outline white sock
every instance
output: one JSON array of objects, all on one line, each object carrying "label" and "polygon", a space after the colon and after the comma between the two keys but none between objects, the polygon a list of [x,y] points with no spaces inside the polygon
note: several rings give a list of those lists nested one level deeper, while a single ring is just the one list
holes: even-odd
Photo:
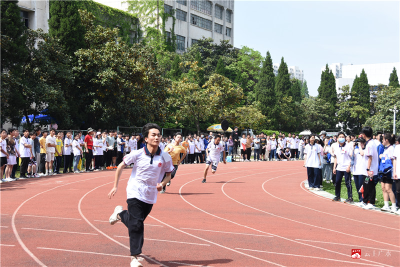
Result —
[{"label": "white sock", "polygon": [[385,207],[389,207],[389,201],[384,201],[384,205]]}]

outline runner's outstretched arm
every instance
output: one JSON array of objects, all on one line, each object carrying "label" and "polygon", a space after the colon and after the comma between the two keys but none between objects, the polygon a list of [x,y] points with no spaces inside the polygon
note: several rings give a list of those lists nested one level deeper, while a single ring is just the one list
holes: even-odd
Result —
[{"label": "runner's outstretched arm", "polygon": [[120,177],[122,173],[122,171],[125,167],[125,163],[122,161],[118,166],[117,170],[116,171],[114,183],[114,187],[112,189],[109,193],[108,196],[109,199],[117,193],[117,189]]}]

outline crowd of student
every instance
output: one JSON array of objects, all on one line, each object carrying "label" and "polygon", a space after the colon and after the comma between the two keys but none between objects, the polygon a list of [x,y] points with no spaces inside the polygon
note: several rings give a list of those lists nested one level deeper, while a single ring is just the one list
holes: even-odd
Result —
[{"label": "crowd of student", "polygon": [[376,185],[380,183],[385,205],[380,210],[394,213],[400,215],[399,203],[400,191],[400,137],[396,138],[393,134],[377,132],[375,136],[371,127],[364,127],[359,136],[350,135],[340,132],[335,136],[331,137],[327,137],[325,131],[318,135],[312,135],[307,138],[304,153],[304,166],[307,167],[308,182],[307,187],[311,190],[321,190],[322,179],[328,183],[332,182],[335,187],[335,197],[331,200],[336,201],[341,201],[341,184],[344,176],[347,192],[347,196],[346,203],[354,203],[351,180],[354,180],[355,185],[358,196],[358,201],[354,204],[365,209],[375,209],[376,193]]}]

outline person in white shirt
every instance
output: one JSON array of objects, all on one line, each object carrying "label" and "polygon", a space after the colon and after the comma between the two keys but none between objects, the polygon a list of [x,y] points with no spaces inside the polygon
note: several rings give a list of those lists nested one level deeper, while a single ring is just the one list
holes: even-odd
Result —
[{"label": "person in white shirt", "polygon": [[[326,183],[330,183],[332,180],[332,169],[333,165],[331,165],[331,163],[333,160],[333,158],[330,153],[331,152],[331,148],[329,144],[329,139],[327,138],[325,138],[324,142],[323,153],[324,155],[322,173],[323,171],[323,177],[325,178],[326,182]],[[327,156],[330,155],[330,157]]]},{"label": "person in white shirt", "polygon": [[195,159],[196,163],[203,163],[201,155],[201,149],[200,138],[198,135],[194,141],[195,147]]},{"label": "person in white shirt", "polygon": [[112,226],[120,220],[128,228],[130,244],[131,262],[130,266],[142,266],[137,257],[142,251],[144,236],[144,221],[149,214],[157,200],[158,192],[171,180],[171,173],[174,169],[171,156],[166,152],[162,152],[159,146],[161,139],[161,129],[157,124],[149,123],[143,127],[143,134],[146,144],[143,149],[135,150],[125,156],[123,160],[118,166],[113,187],[107,196],[110,198],[116,194],[120,177],[124,168],[134,163],[127,187],[127,198],[128,210],[123,210],[123,206],[117,206],[114,211],[109,220]]},{"label": "person in white shirt", "polygon": [[206,167],[204,171],[204,178],[201,183],[206,183],[206,180],[209,167],[211,166],[212,172],[213,175],[217,170],[218,164],[220,160],[220,155],[222,151],[223,155],[223,161],[225,165],[226,163],[226,156],[223,144],[219,141],[221,141],[221,137],[220,135],[216,135],[210,143],[209,142],[208,148],[206,151]]},{"label": "person in white shirt", "polygon": [[366,164],[365,156],[366,158],[365,150],[366,140],[362,138],[358,138],[354,144],[354,149],[353,153],[354,161],[352,172],[356,189],[358,193],[359,201],[359,202],[355,204],[358,205],[362,204],[363,198],[362,193],[359,192],[367,175],[368,175],[367,172],[365,162]]},{"label": "person in white shirt", "polygon": [[50,130],[50,136],[49,134],[46,138],[46,172],[45,176],[48,175],[52,175],[53,165],[55,151],[56,145],[56,141],[55,130],[53,129]]},{"label": "person in white shirt", "polygon": [[74,173],[79,173],[78,166],[80,159],[83,153],[83,151],[79,142],[79,134],[76,134],[75,137],[74,141],[72,143],[72,151],[74,155],[73,163]]},{"label": "person in white shirt", "polygon": [[7,131],[3,129],[2,128],[0,135],[0,183],[4,182],[3,180],[3,176],[4,170],[7,165],[8,159],[9,159],[9,155],[7,152],[7,140],[6,142],[7,135]]},{"label": "person in white shirt", "polygon": [[[240,143],[241,155],[243,159],[244,162],[246,159],[246,145],[247,141],[246,136],[247,135],[243,134],[241,140],[240,138]],[[212,142],[211,140],[210,143]]]},{"label": "person in white shirt", "polygon": [[[395,184],[396,190],[396,197],[399,202],[400,198],[400,143],[400,137],[399,135],[397,142],[398,142],[395,147],[393,157],[393,179]],[[400,205],[398,201],[397,203],[397,208],[399,208],[396,213],[396,214],[400,215]]]},{"label": "person in white shirt", "polygon": [[320,152],[321,154],[320,146],[316,144],[315,143],[315,136],[313,135],[309,138],[310,143],[306,145],[304,153],[305,155],[304,160],[304,164],[303,166],[307,168],[308,183],[308,187],[312,190],[320,190],[319,185],[318,187],[317,183],[319,168],[321,165]]},{"label": "person in white shirt", "polygon": [[72,138],[71,133],[72,132],[68,131],[64,140],[64,148],[63,152],[64,158],[64,166],[63,173],[73,172],[72,171],[71,166],[72,155],[71,157],[72,145]]},{"label": "person in white shirt", "polygon": [[364,193],[362,208],[367,209],[374,209],[375,207],[376,189],[376,185],[379,181],[378,174],[378,166],[379,160],[377,148],[376,143],[372,139],[373,131],[371,127],[364,127],[362,130],[361,135],[366,141],[365,156],[366,164],[366,168],[368,176],[364,181],[363,185]]},{"label": "person in white shirt", "polygon": [[294,135],[294,136],[291,141],[291,147],[290,145],[292,160],[298,159],[299,155],[298,150],[299,140],[297,135]]},{"label": "person in white shirt", "polygon": [[130,148],[130,150],[131,152],[135,150],[137,150],[137,140],[135,136],[133,134],[131,138],[132,139],[130,139],[128,144]]},{"label": "person in white shirt", "polygon": [[353,150],[350,144],[346,142],[345,134],[343,132],[339,132],[338,137],[339,147],[335,151],[335,159],[334,163],[333,172],[336,176],[335,191],[335,196],[332,201],[340,201],[341,185],[342,180],[344,175],[345,179],[345,182],[347,190],[348,197],[345,201],[345,203],[353,203],[352,191],[351,176],[351,159]]},{"label": "person in white shirt", "polygon": [[95,166],[94,171],[99,171],[101,168],[101,164],[103,161],[103,141],[102,137],[101,132],[97,132],[95,138],[93,138],[93,154],[95,161]]},{"label": "person in white shirt", "polygon": [[277,158],[276,152],[277,144],[275,137],[275,135],[273,135],[270,142],[270,150],[271,148],[269,158],[270,161],[274,160],[272,159],[276,160]]},{"label": "person in white shirt", "polygon": [[298,147],[298,156],[299,154],[298,158],[299,160],[303,160],[304,152],[305,143],[302,137],[300,140],[299,138]]},{"label": "person in white shirt", "polygon": [[[392,176],[392,167],[385,167],[387,164],[384,163],[390,163],[393,167],[394,152],[394,148],[393,146],[395,142],[395,136],[393,136],[389,133],[385,133],[383,137],[384,152],[378,157],[381,162],[382,168],[381,166],[382,175],[381,182],[382,194],[383,192],[384,206],[380,209],[383,211],[390,211],[394,213],[397,211],[396,206],[396,200],[392,188],[393,181]],[[390,209],[389,205],[389,198],[393,206]]]},{"label": "person in white shirt", "polygon": [[27,172],[29,161],[31,157],[31,151],[32,145],[30,145],[29,140],[29,130],[25,129],[23,132],[23,136],[20,140],[20,146],[19,150],[21,159],[20,174],[20,178],[27,178]]},{"label": "person in white shirt", "polygon": [[202,134],[200,138],[200,146],[202,161],[201,161],[202,163],[205,162],[205,146],[204,139],[204,135]]}]

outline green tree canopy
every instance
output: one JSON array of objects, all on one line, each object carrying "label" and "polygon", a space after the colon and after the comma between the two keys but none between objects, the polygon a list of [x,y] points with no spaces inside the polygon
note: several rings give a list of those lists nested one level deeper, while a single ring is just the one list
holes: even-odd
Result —
[{"label": "green tree canopy", "polygon": [[49,31],[50,35],[60,39],[62,45],[67,54],[72,55],[76,51],[81,48],[83,48],[85,44],[84,39],[85,29],[81,23],[81,19],[78,10],[78,5],[76,1],[68,1],[56,0],[51,2],[50,8]]},{"label": "green tree canopy", "polygon": [[321,77],[321,81],[320,85],[318,89],[318,98],[330,104],[330,108],[328,112],[329,122],[328,121],[329,127],[330,128],[334,128],[336,124],[336,119],[335,112],[336,114],[337,97],[335,77],[332,72],[328,67],[328,64],[326,64],[326,69],[322,72]]},{"label": "green tree canopy", "polygon": [[395,88],[399,88],[400,86],[398,77],[396,68],[394,66],[392,73],[390,75],[389,82],[389,86],[391,86]]},{"label": "green tree canopy", "polygon": [[309,96],[309,92],[307,84],[307,82],[305,79],[304,81],[301,88],[301,92],[302,98],[308,98]]},{"label": "green tree canopy", "polygon": [[225,76],[226,71],[223,59],[221,58],[223,57],[220,57],[217,64],[215,71],[215,73],[220,75]]},{"label": "green tree canopy", "polygon": [[301,103],[299,111],[301,124],[302,129],[308,129],[312,131],[310,132],[316,133],[329,128],[329,117],[328,113],[330,109],[330,104],[323,100],[317,97],[310,96],[309,98],[304,98]]},{"label": "green tree canopy", "polygon": [[275,89],[278,97],[288,96],[290,93],[291,84],[290,81],[290,75],[288,72],[288,67],[284,60],[283,56],[278,70],[278,74],[276,77]]},{"label": "green tree canopy", "polygon": [[300,103],[302,99],[301,89],[302,85],[300,80],[294,79],[292,79],[291,82],[290,94],[292,97],[294,102],[296,102]]},{"label": "green tree canopy", "polygon": [[171,71],[170,72],[170,78],[175,81],[180,79],[182,75],[182,70],[180,66],[181,60],[179,55],[177,54],[176,54],[172,63]]}]

